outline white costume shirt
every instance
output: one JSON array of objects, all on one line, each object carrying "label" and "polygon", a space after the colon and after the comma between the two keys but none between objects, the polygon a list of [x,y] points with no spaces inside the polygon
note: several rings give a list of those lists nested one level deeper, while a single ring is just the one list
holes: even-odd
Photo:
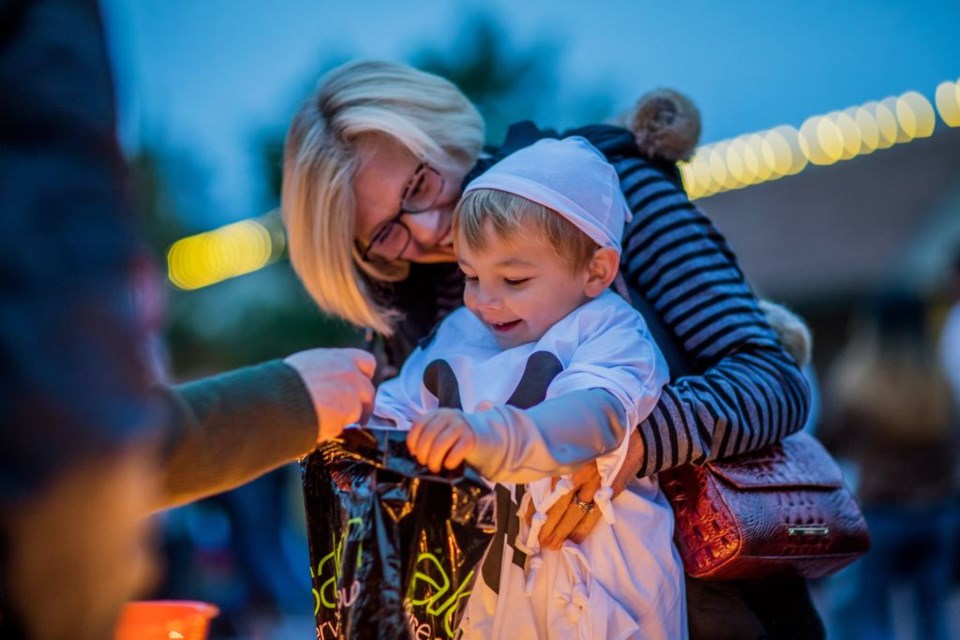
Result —
[{"label": "white costume shirt", "polygon": [[[382,384],[377,393],[374,415],[405,428],[422,413],[447,405],[482,415],[497,411],[486,407],[515,401],[522,396],[548,400],[576,391],[603,389],[612,396],[623,424],[612,427],[620,437],[612,441],[604,434],[584,434],[577,446],[604,446],[584,459],[596,458],[603,485],[594,498],[604,517],[582,544],[566,541],[560,551],[540,549],[537,537],[548,507],[571,488],[565,479],[552,490],[550,461],[559,458],[556,451],[531,454],[535,448],[563,448],[564,443],[525,438],[501,413],[494,422],[507,424],[500,454],[467,458],[486,476],[496,478],[498,528],[468,603],[462,624],[463,638],[567,638],[598,639],[636,638],[674,640],[687,637],[682,564],[673,543],[673,513],[654,478],[633,479],[625,491],[612,501],[609,485],[624,461],[629,433],[653,409],[668,378],[667,367],[641,316],[616,294],[608,291],[559,320],[539,341],[502,351],[487,328],[464,307],[445,318],[427,344],[413,352],[397,377]],[[531,527],[519,516],[531,502],[537,510]],[[584,428],[602,430],[601,421],[588,421]],[[518,477],[529,482],[524,486],[504,484]],[[535,429],[550,430],[549,419]]]}]

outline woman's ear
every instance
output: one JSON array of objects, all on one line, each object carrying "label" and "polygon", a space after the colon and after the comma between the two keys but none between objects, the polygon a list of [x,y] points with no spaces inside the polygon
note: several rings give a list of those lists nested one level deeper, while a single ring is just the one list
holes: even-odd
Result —
[{"label": "woman's ear", "polygon": [[613,282],[618,272],[620,257],[618,252],[611,248],[603,247],[595,251],[587,267],[587,276],[584,291],[588,297],[595,298],[605,291]]}]

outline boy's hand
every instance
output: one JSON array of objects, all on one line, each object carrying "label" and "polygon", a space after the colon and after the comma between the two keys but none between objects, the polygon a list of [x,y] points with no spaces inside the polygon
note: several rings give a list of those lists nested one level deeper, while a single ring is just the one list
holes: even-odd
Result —
[{"label": "boy's hand", "polygon": [[452,409],[439,409],[425,415],[412,426],[407,438],[407,444],[410,451],[420,463],[426,465],[432,473],[438,473],[442,468],[453,469],[460,465],[476,445],[476,439],[470,426],[461,411]]}]

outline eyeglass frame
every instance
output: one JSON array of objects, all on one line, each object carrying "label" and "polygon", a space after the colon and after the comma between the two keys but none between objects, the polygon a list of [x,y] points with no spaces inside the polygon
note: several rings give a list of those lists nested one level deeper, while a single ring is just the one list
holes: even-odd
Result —
[{"label": "eyeglass frame", "polygon": [[[360,260],[368,264],[389,263],[399,258],[409,245],[412,238],[412,233],[409,227],[403,222],[402,217],[409,214],[414,215],[428,212],[433,210],[442,193],[445,186],[445,179],[443,175],[425,161],[421,161],[415,169],[411,177],[408,181],[401,195],[399,211],[393,216],[382,224],[374,234],[367,246],[360,252]],[[440,185],[433,200],[427,205],[416,210],[404,208],[404,203],[411,189],[417,182],[417,177],[428,171],[434,173],[440,179]],[[406,240],[395,258],[388,259],[376,257],[371,258],[370,251],[376,247],[377,243],[387,236],[394,225],[398,225],[403,228],[406,233]]]}]

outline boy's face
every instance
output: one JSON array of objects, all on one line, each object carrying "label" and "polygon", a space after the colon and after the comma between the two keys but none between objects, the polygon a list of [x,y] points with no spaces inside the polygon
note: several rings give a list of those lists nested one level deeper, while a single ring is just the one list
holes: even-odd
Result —
[{"label": "boy's face", "polygon": [[459,233],[455,245],[460,266],[465,275],[464,303],[491,331],[502,349],[506,349],[539,340],[555,323],[589,300],[584,288],[589,276],[587,268],[574,271],[534,229],[523,228],[508,239],[498,236],[488,223],[486,229],[487,245],[482,251],[470,248]]}]

